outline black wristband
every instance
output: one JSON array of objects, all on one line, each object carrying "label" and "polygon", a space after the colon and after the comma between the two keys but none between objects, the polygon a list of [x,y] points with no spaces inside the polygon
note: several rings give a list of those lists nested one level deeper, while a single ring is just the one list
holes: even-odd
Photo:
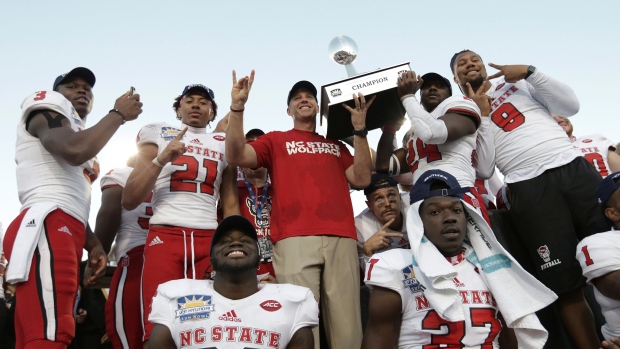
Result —
[{"label": "black wristband", "polygon": [[122,120],[122,125],[125,124],[125,123],[127,120],[123,113],[121,113],[118,109],[114,108],[109,111],[109,113],[114,113],[112,112],[116,113],[121,116]]},{"label": "black wristband", "polygon": [[528,71],[525,77],[523,78],[525,79],[529,78],[535,71],[537,69],[533,66],[531,64],[528,68]]}]

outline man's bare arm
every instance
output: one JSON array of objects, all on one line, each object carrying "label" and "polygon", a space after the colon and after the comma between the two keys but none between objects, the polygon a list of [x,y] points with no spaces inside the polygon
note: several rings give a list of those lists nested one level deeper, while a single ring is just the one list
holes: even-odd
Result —
[{"label": "man's bare arm", "polygon": [[364,333],[361,349],[395,348],[399,337],[402,318],[402,301],[399,294],[391,290],[380,287],[373,287],[370,298],[369,305],[369,314],[368,323]]},{"label": "man's bare arm", "polygon": [[286,349],[314,349],[314,339],[312,331],[310,327],[304,327],[297,330],[289,342]]}]

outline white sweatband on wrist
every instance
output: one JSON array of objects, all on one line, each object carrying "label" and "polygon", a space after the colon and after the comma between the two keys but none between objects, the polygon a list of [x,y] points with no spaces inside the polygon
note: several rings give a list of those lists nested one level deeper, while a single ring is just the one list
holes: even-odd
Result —
[{"label": "white sweatband on wrist", "polygon": [[435,118],[422,107],[415,97],[411,98],[404,98],[402,103],[410,119],[413,128],[417,136],[426,144],[442,144],[446,142],[448,135],[448,130],[443,120],[437,119]]},{"label": "white sweatband on wrist", "polygon": [[[388,173],[391,175],[396,175],[400,174],[400,163],[397,156],[394,154],[392,154],[390,159]],[[394,166],[394,162],[396,165],[396,171],[393,170]]]},{"label": "white sweatband on wrist", "polygon": [[157,157],[155,157],[152,161],[152,163],[156,166],[160,168],[162,168],[165,166],[160,163],[159,162],[157,159]]}]

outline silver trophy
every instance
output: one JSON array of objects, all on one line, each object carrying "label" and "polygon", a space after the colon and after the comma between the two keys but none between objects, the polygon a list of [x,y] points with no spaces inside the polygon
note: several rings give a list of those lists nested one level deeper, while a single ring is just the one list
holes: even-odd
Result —
[{"label": "silver trophy", "polygon": [[373,95],[377,96],[375,101],[368,111],[366,121],[366,128],[370,130],[382,127],[386,120],[396,120],[404,118],[405,112],[397,92],[396,81],[403,72],[410,70],[408,62],[367,73],[358,74],[352,63],[357,59],[358,47],[354,40],[344,35],[339,35],[332,40],[328,47],[328,56],[337,63],[345,66],[349,78],[321,86],[321,126],[324,117],[327,121],[327,127],[326,138],[342,139],[352,136],[353,128],[351,123],[350,114],[341,104],[345,103],[354,108],[353,94],[362,93],[368,99]]},{"label": "silver trophy", "polygon": [[356,70],[352,63],[354,62],[357,57],[358,48],[357,45],[353,39],[344,35],[340,35],[332,39],[328,47],[328,51],[329,57],[337,63],[345,66],[348,76],[351,77],[358,74]]}]

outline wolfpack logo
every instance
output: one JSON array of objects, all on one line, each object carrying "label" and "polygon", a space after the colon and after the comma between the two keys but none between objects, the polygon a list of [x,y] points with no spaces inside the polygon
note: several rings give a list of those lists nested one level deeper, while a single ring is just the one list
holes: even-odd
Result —
[{"label": "wolfpack logo", "polygon": [[167,141],[171,141],[177,137],[181,130],[171,127],[161,127],[161,135],[160,133],[161,138],[162,138]]},{"label": "wolfpack logo", "polygon": [[119,266],[124,267],[130,266],[129,265],[130,260],[128,256],[124,256],[126,257],[123,257],[121,261],[121,265]]},{"label": "wolfpack logo", "polygon": [[537,251],[540,256],[545,262],[549,262],[550,260],[550,251],[546,244],[537,249]]},{"label": "wolfpack logo", "polygon": [[411,293],[422,292],[425,290],[425,287],[419,283],[419,282],[415,277],[415,275],[414,270],[412,265],[409,265],[401,270],[404,278],[404,280],[402,280],[403,284],[405,287],[410,289]]},{"label": "wolfpack logo", "polygon": [[214,312],[214,304],[211,303],[211,296],[207,295],[188,295],[177,299],[177,304],[178,308],[175,312],[175,318],[180,318],[180,322],[193,321],[204,319],[208,319],[210,316],[210,312]]},{"label": "wolfpack logo", "polygon": [[274,312],[282,308],[282,306],[278,301],[272,300],[266,300],[260,304],[261,308],[262,308],[265,310],[270,312]]},{"label": "wolfpack logo", "polygon": [[337,89],[339,88],[332,90],[331,89],[330,93],[332,97],[336,97],[342,95],[342,93],[341,89]]},{"label": "wolfpack logo", "polygon": [[[265,200],[265,205],[261,211],[260,216],[257,216],[257,209],[250,197],[247,197],[245,201],[248,208],[251,214],[254,218],[255,226],[259,228],[269,228],[270,224],[269,216],[272,209],[272,196],[268,196]],[[257,200],[258,201],[262,200],[260,196]]]}]

